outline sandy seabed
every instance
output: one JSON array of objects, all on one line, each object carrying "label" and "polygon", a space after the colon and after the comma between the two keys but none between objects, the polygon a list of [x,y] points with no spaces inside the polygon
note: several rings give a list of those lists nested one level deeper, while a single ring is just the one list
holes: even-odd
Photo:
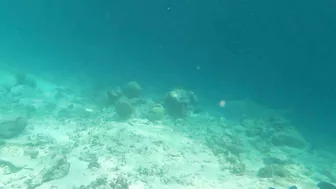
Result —
[{"label": "sandy seabed", "polygon": [[[13,85],[15,78],[12,73],[2,72],[0,80],[0,124],[7,126],[0,128],[0,132],[6,132],[6,137],[0,137],[0,189],[96,189],[204,189],[267,189],[272,186],[278,189],[287,188],[291,185],[295,185],[300,189],[314,189],[317,181],[322,180],[335,182],[336,174],[331,171],[336,169],[335,156],[325,150],[313,149],[309,145],[286,119],[280,116],[268,115],[264,117],[255,117],[247,116],[239,121],[231,121],[222,116],[213,115],[205,110],[197,114],[190,114],[188,118],[175,120],[166,115],[162,121],[149,122],[144,115],[153,102],[149,97],[145,97],[137,103],[136,112],[128,121],[119,121],[113,108],[103,108],[81,92],[80,86],[55,84],[33,76],[37,86]],[[18,117],[27,117],[27,126],[21,129],[12,127]],[[261,111],[270,112],[267,108]],[[242,100],[239,104],[246,103]]]}]

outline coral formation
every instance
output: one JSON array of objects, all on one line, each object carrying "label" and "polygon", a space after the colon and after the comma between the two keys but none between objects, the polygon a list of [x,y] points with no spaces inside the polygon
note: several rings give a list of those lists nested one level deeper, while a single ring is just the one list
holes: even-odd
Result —
[{"label": "coral formation", "polygon": [[182,89],[175,89],[173,90],[169,91],[165,98],[164,103],[165,109],[167,110],[167,114],[168,114],[174,118],[181,118],[187,116],[188,112],[197,101],[197,97],[196,96],[193,92],[184,90]]},{"label": "coral formation", "polygon": [[135,81],[132,81],[128,83],[124,86],[123,85],[122,91],[123,95],[128,98],[135,98],[140,97],[142,90],[142,86],[141,88],[140,84]]},{"label": "coral formation", "polygon": [[161,120],[164,116],[164,107],[160,104],[153,104],[155,105],[151,108],[150,109],[148,113],[147,114],[147,119],[150,121],[156,121]]},{"label": "coral formation", "polygon": [[[281,116],[270,116],[269,110],[257,113],[260,108],[252,108],[248,113],[233,120],[224,111],[214,115],[210,112],[194,113],[198,105],[196,96],[193,92],[182,89],[171,90],[164,96],[141,96],[142,89],[138,83],[132,81],[120,89],[96,91],[88,96],[83,95],[83,88],[60,91],[52,87],[39,86],[39,90],[25,86],[25,76],[18,76],[16,85],[9,87],[0,84],[0,142],[0,188],[75,188],[79,189],[100,188],[123,189],[168,188],[240,188],[253,183],[251,188],[266,188],[273,185],[277,188],[284,188],[294,183],[300,188],[313,188],[312,183],[320,179],[334,182],[335,156],[317,149],[311,152],[305,150],[306,142],[295,129],[293,125]],[[13,114],[28,117],[29,125],[24,117],[12,118]],[[320,184],[321,188],[330,185]],[[92,101],[99,97],[101,101]],[[322,154],[329,154],[328,159]],[[12,80],[12,73],[8,76]]]},{"label": "coral formation", "polygon": [[118,100],[122,97],[122,91],[121,93],[120,89],[116,89],[114,90],[110,90],[106,92],[106,97],[107,105],[114,105],[117,101]]},{"label": "coral formation", "polygon": [[117,101],[115,105],[115,110],[118,116],[122,119],[126,119],[130,118],[134,111],[134,109],[130,101],[126,99],[121,99]]}]

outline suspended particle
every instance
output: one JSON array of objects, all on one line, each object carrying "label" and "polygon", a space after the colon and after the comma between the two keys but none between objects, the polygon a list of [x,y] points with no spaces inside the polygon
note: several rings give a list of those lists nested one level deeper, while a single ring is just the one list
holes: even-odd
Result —
[{"label": "suspended particle", "polygon": [[226,101],[224,100],[220,100],[219,102],[219,106],[223,108],[226,104]]}]

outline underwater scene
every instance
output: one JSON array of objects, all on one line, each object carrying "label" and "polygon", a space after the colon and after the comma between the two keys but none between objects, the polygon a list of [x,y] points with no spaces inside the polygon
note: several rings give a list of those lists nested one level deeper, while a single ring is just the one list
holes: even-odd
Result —
[{"label": "underwater scene", "polygon": [[48,1],[0,0],[0,189],[336,189],[336,2],[332,0],[284,0],[280,1],[262,0],[249,1],[243,0],[150,0],[146,1],[126,0],[68,0]]}]

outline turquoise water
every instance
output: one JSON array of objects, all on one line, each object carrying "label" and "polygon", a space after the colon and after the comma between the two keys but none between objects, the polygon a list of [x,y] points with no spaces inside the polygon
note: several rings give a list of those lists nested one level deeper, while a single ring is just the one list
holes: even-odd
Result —
[{"label": "turquoise water", "polygon": [[3,126],[0,130],[0,188],[154,188],[252,188],[285,187],[296,185],[300,188],[314,188],[318,181],[336,182],[335,148],[336,124],[335,78],[336,42],[336,4],[331,0],[316,2],[287,0],[279,2],[263,1],[146,1],[35,1],[5,0],[0,2],[0,122]]}]

